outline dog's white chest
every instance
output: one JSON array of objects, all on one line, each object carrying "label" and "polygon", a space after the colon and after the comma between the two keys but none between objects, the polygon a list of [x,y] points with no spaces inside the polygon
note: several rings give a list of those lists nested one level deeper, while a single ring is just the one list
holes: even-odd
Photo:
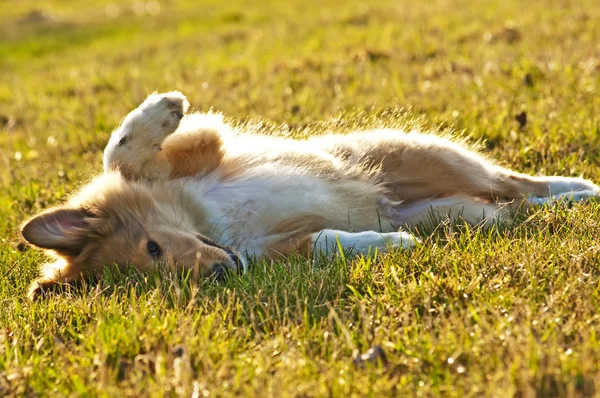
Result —
[{"label": "dog's white chest", "polygon": [[270,231],[275,226],[291,218],[311,214],[321,214],[334,200],[328,182],[308,176],[284,174],[274,175],[251,175],[235,180],[223,182],[206,180],[188,184],[186,190],[192,194],[206,211],[211,230],[210,235],[224,245],[243,247],[250,252],[258,253]]}]

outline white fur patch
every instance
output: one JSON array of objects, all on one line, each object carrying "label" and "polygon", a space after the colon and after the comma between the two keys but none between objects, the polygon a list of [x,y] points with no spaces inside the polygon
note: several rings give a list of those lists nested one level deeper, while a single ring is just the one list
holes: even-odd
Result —
[{"label": "white fur patch", "polygon": [[582,178],[555,176],[536,177],[536,178],[548,184],[548,196],[575,191],[595,191],[596,195],[600,194],[600,190],[598,186],[589,181]]},{"label": "white fur patch", "polygon": [[368,231],[353,233],[336,230],[327,229],[313,234],[312,238],[314,251],[328,255],[332,253],[336,253],[340,247],[343,249],[351,249],[358,253],[367,254],[374,249],[385,251],[389,248],[393,247],[409,249],[415,246],[418,241],[416,237],[409,233],[403,232],[380,233],[373,231]]},{"label": "white fur patch", "polygon": [[530,197],[526,199],[532,204],[541,206],[544,205],[553,205],[559,203],[576,202],[580,202],[599,197],[600,193],[596,190],[582,190],[576,191],[564,192],[547,197]]},{"label": "white fur patch", "polygon": [[504,207],[465,196],[451,196],[451,197],[426,200],[416,202],[406,205],[390,206],[387,210],[386,215],[391,222],[400,227],[408,226],[410,227],[417,226],[421,224],[430,225],[436,225],[442,221],[463,221],[472,225],[483,224],[496,221],[505,214]]}]

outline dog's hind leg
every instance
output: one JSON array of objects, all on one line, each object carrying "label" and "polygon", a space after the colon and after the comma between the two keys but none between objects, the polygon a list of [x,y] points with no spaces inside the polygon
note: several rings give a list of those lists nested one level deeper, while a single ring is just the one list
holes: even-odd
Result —
[{"label": "dog's hind leg", "polygon": [[589,181],[579,178],[551,176],[534,177],[509,170],[496,164],[463,145],[445,138],[419,133],[405,133],[393,130],[379,130],[369,132],[352,134],[335,139],[333,143],[325,141],[335,153],[352,161],[380,165],[384,182],[389,189],[394,199],[410,202],[455,195],[464,195],[494,201],[505,201],[520,200],[525,197],[546,197],[572,191],[587,191],[600,193],[600,188]]},{"label": "dog's hind leg", "polygon": [[442,222],[464,222],[471,225],[490,226],[500,221],[510,221],[510,215],[513,210],[517,210],[518,202],[504,203],[489,202],[466,196],[449,196],[451,197],[438,198],[398,204],[392,204],[383,208],[385,217],[395,228],[402,227],[412,228],[422,226],[434,226]]},{"label": "dog's hind leg", "polygon": [[397,153],[391,153],[383,158],[382,163],[388,184],[397,194],[399,198],[411,201],[450,195],[465,195],[495,201],[506,201],[519,200],[529,197],[549,197],[566,192],[585,190],[600,193],[600,187],[585,179],[554,176],[531,176],[515,172],[495,164],[475,152],[443,139],[438,139],[424,144],[412,145]]},{"label": "dog's hind leg", "polygon": [[383,214],[388,222],[395,228],[404,227],[411,229],[422,226],[429,227],[437,225],[441,222],[464,222],[471,225],[486,227],[499,223],[503,224],[510,223],[517,212],[521,212],[533,207],[563,203],[571,201],[578,202],[598,196],[598,192],[587,190],[582,190],[571,192],[565,192],[546,197],[531,196],[522,200],[515,200],[508,202],[492,202],[466,196],[454,196],[417,201],[408,203],[392,204],[384,208]]}]

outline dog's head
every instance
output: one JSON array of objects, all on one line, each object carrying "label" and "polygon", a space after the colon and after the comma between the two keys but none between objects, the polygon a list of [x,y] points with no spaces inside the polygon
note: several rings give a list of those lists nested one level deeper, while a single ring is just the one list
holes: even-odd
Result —
[{"label": "dog's head", "polygon": [[[143,183],[125,180],[118,173],[109,173],[97,178],[65,205],[47,210],[27,221],[22,228],[22,236],[33,245],[47,250],[63,264],[47,278],[54,278],[58,281],[69,281],[75,279],[81,274],[99,274],[105,265],[117,265],[121,269],[130,264],[139,269],[148,268],[157,263],[172,267],[191,269],[205,276],[220,274],[230,269],[237,269],[241,264],[238,255],[232,250],[219,245],[196,231],[205,223],[203,210],[197,206],[171,183]],[[54,270],[57,266],[48,266]]]}]

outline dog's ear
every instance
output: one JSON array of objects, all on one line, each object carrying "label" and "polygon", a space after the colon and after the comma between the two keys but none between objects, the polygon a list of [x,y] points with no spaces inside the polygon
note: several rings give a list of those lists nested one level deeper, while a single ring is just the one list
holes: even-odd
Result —
[{"label": "dog's ear", "polygon": [[94,216],[88,211],[84,209],[60,207],[48,210],[34,217],[28,221],[22,226],[21,231],[24,238],[30,243],[38,247],[46,249],[54,250],[63,255],[78,255],[82,250],[86,243],[91,229],[90,222]]}]

